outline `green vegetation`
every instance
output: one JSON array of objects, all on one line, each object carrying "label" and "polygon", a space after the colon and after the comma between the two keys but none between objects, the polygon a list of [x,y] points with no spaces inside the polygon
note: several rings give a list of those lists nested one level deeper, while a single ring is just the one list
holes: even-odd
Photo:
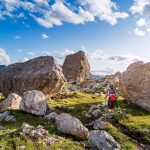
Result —
[{"label": "green vegetation", "polygon": [[120,124],[124,126],[129,130],[130,134],[134,134],[136,136],[141,138],[145,143],[150,144],[150,114],[147,112],[131,104],[129,104],[125,101],[124,101],[121,99],[119,99],[118,102],[119,106],[121,106],[123,108],[126,113],[126,117],[124,118],[120,117],[122,116],[116,115],[116,117],[117,117]]},{"label": "green vegetation", "polygon": [[[68,136],[61,135],[57,132],[55,122],[46,120],[40,117],[26,113],[21,111],[15,110],[10,113],[15,116],[17,120],[16,122],[0,122],[0,126],[1,126],[7,129],[0,130],[0,149],[6,149],[11,150],[18,149],[22,146],[25,146],[25,150],[29,150],[38,149],[36,150],[48,149],[57,150],[55,149],[74,150],[80,150],[84,149],[82,145],[79,141],[75,141],[72,137]],[[91,122],[91,119],[85,117],[85,111],[88,111],[92,104],[97,104],[101,103],[105,100],[103,95],[95,99],[92,94],[78,93],[72,96],[69,92],[66,97],[61,98],[61,97],[54,100],[49,100],[49,105],[54,108],[55,108],[57,112],[64,112],[69,113],[73,116],[77,117],[81,120],[83,124],[87,124]],[[119,124],[124,126],[132,133],[143,136],[143,141],[144,139],[146,143],[150,143],[149,138],[150,140],[150,115],[142,110],[130,104],[120,98],[119,97],[118,104],[126,113],[127,117],[123,118],[118,112],[117,108],[115,111],[115,116],[118,120]],[[46,147],[42,141],[35,141],[31,139],[27,139],[27,137],[23,137],[18,134],[20,128],[23,122],[25,122],[33,126],[38,126],[39,124],[43,126],[47,130],[48,130],[50,134],[55,134],[59,136],[60,142]],[[109,123],[106,129],[118,142],[124,150],[136,150],[136,143],[132,142],[131,138],[123,133],[118,129]],[[75,110],[63,109],[60,108],[61,105],[68,107],[75,107]],[[84,141],[85,144],[88,141]]]}]

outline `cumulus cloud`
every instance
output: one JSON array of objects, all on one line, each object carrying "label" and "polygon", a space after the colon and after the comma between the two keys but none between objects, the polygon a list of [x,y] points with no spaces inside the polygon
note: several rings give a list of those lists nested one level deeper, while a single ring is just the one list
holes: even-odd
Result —
[{"label": "cumulus cloud", "polygon": [[146,26],[146,22],[144,18],[140,18],[137,22],[136,24],[139,28],[140,27]]},{"label": "cumulus cloud", "polygon": [[48,39],[50,37],[46,34],[42,34],[41,37],[43,39]]},{"label": "cumulus cloud", "polygon": [[143,14],[144,12],[145,7],[148,5],[150,5],[150,0],[134,0],[134,2],[133,6],[131,6],[130,10],[133,14],[140,13],[138,14]]},{"label": "cumulus cloud", "polygon": [[141,36],[145,36],[145,31],[138,29],[140,28],[135,28],[134,33],[136,34],[134,35]]},{"label": "cumulus cloud", "polygon": [[6,52],[4,49],[0,48],[0,65],[8,65],[10,62],[10,57]]},{"label": "cumulus cloud", "polygon": [[68,55],[75,53],[73,50],[66,49],[62,51],[55,51],[55,56],[60,59],[63,59]]},{"label": "cumulus cloud", "polygon": [[[124,19],[128,17],[128,13],[120,11],[119,12],[119,7],[117,3],[116,3],[111,0],[77,0],[75,4],[67,2],[63,0],[54,0],[53,3],[49,3],[49,0],[35,0],[31,1],[13,0],[3,0],[3,6],[2,10],[3,10],[0,14],[0,19],[7,17],[26,17],[25,14],[31,16],[38,24],[47,28],[53,27],[54,25],[57,26],[63,25],[64,22],[66,22],[74,24],[83,24],[87,22],[92,22],[98,19],[102,21],[105,21],[112,25],[115,25],[118,21],[118,19]],[[22,10],[27,11],[27,13],[19,12]]]},{"label": "cumulus cloud", "polygon": [[133,6],[130,7],[130,11],[131,11],[133,15],[136,15],[136,26],[134,30],[135,35],[141,36],[145,36],[146,32],[148,32],[148,30],[150,27],[149,16],[150,18],[150,0],[134,0],[134,2]]}]

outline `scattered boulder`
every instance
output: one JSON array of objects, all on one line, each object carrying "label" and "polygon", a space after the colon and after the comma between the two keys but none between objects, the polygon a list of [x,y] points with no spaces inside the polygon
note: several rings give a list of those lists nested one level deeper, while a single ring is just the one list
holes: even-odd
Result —
[{"label": "scattered boulder", "polygon": [[9,111],[5,111],[5,112],[0,114],[0,121],[16,121],[16,118],[14,116],[10,115],[10,112]]},{"label": "scattered boulder", "polygon": [[46,112],[48,107],[47,100],[46,96],[40,91],[36,90],[31,90],[33,91],[28,91],[23,93],[23,97],[22,101],[20,105],[20,109],[26,112],[31,113],[37,115],[39,115],[44,116]]},{"label": "scattered boulder", "polygon": [[95,130],[104,130],[106,127],[106,122],[101,119],[103,118],[98,118],[100,119],[95,120],[93,127]]},{"label": "scattered boulder", "polygon": [[150,67],[150,63],[143,64],[145,63],[140,61],[135,63],[134,63],[129,66],[125,72],[123,72],[120,78],[120,92],[121,94],[125,99],[126,100],[150,112],[150,89],[150,72],[149,74]]},{"label": "scattered boulder", "polygon": [[52,56],[40,56],[42,57],[35,58],[25,62],[21,63],[16,63],[8,66],[1,70],[0,71],[0,91],[6,96],[13,92],[18,94],[22,96],[23,92],[36,89],[41,91],[47,96],[52,97],[50,96],[54,96],[59,92],[60,92],[66,81],[64,77],[62,69],[60,66]]},{"label": "scattered boulder", "polygon": [[45,119],[50,120],[55,120],[58,115],[56,112],[53,112],[49,113],[49,114],[44,116]]},{"label": "scattered boulder", "polygon": [[49,135],[48,131],[44,129],[44,127],[40,125],[36,127],[31,126],[25,123],[24,122],[21,128],[20,135],[25,135],[33,139],[37,140],[41,139],[47,144],[53,144],[57,142],[58,142],[58,138],[57,137],[53,135]]},{"label": "scattered boulder", "polygon": [[88,113],[85,114],[85,116],[89,118],[93,117],[96,118],[101,116],[102,114],[101,110],[100,109],[100,105],[92,105],[89,110]]},{"label": "scattered boulder", "polygon": [[13,93],[12,93],[8,95],[8,98],[7,98],[1,102],[0,103],[0,111],[8,110],[9,109],[19,109],[20,108],[20,104],[22,100],[22,97],[17,94]]},{"label": "scattered boulder", "polygon": [[94,131],[90,131],[88,141],[92,150],[120,150],[120,145],[116,142],[112,136],[105,131],[101,130],[92,130]]},{"label": "scattered boulder", "polygon": [[83,140],[87,138],[88,134],[89,133],[87,128],[83,126],[83,125],[80,120],[66,113],[63,113],[59,115],[56,118],[56,123],[58,131],[65,134],[71,135],[78,139]]},{"label": "scattered boulder", "polygon": [[65,61],[62,68],[63,68],[63,70],[65,77],[66,78],[68,82],[79,82],[83,81],[88,78],[89,78],[90,74],[90,66],[87,58],[84,52],[83,51],[79,51],[79,52],[66,56]]}]

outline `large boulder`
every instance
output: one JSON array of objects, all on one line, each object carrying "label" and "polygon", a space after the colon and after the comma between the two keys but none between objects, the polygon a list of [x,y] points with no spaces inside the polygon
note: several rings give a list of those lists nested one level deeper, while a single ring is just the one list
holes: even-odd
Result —
[{"label": "large boulder", "polygon": [[140,61],[135,63],[134,63],[129,66],[125,72],[123,72],[120,78],[120,91],[122,96],[128,101],[139,106],[140,107],[148,111],[150,111],[150,63],[143,64],[145,63]]},{"label": "large boulder", "polygon": [[88,134],[89,133],[87,128],[84,127],[80,120],[66,113],[63,113],[59,115],[56,118],[56,123],[58,131],[65,134],[71,135],[78,139],[82,140],[87,138]]},{"label": "large boulder", "polygon": [[20,95],[24,94],[22,93],[29,90],[34,90],[34,89],[42,91],[45,95],[50,96],[50,97],[56,95],[62,88],[65,82],[65,79],[63,74],[62,69],[52,56],[42,56],[22,63],[18,63],[10,65],[1,70],[0,71],[0,92],[1,92],[6,96],[11,93],[13,92],[18,94]]},{"label": "large boulder", "polygon": [[65,77],[66,78],[68,82],[79,82],[83,81],[89,77],[90,75],[90,66],[87,58],[84,52],[83,51],[79,51],[79,52],[66,56],[65,61],[63,65],[63,70]]},{"label": "large boulder", "polygon": [[120,150],[120,145],[116,142],[112,136],[105,131],[101,130],[103,131],[99,130],[92,130],[94,131],[90,131],[88,141],[92,150]]},{"label": "large boulder", "polygon": [[0,103],[0,111],[8,110],[9,109],[19,109],[20,108],[20,104],[22,100],[22,97],[17,94],[13,93],[12,93],[8,95],[8,98],[7,98],[1,102]]},{"label": "large boulder", "polygon": [[45,115],[48,108],[47,99],[45,95],[40,91],[34,90],[30,91],[28,91],[23,93],[23,98],[20,104],[20,109],[26,112],[31,113],[37,115],[43,116]]}]

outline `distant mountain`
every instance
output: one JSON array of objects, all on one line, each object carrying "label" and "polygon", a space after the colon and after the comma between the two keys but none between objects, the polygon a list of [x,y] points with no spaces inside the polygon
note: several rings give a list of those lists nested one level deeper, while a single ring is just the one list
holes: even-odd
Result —
[{"label": "distant mountain", "polygon": [[90,78],[102,78],[106,75],[95,75],[91,73],[90,74]]},{"label": "distant mountain", "polygon": [[0,70],[6,67],[5,65],[0,65]]}]

